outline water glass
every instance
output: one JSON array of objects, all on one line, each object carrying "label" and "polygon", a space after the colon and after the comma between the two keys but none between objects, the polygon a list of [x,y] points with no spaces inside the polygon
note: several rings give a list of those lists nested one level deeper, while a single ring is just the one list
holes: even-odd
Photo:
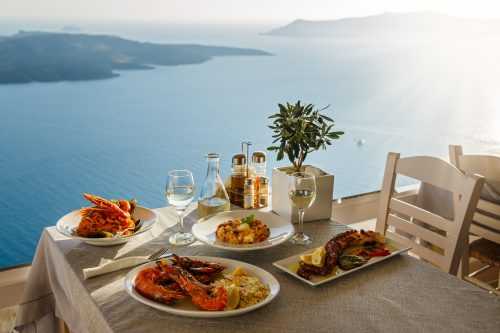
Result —
[{"label": "water glass", "polygon": [[171,244],[179,246],[191,244],[195,241],[194,237],[189,230],[186,230],[184,223],[184,214],[186,209],[193,200],[195,191],[195,185],[192,173],[188,170],[173,170],[168,173],[168,177],[165,192],[168,203],[175,207],[179,219],[180,231],[175,233],[170,236],[169,241]]}]

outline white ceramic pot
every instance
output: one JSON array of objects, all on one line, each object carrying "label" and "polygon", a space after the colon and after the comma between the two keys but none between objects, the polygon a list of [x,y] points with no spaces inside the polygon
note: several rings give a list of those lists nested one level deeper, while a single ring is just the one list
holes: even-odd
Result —
[{"label": "white ceramic pot", "polygon": [[[334,176],[325,172],[318,168],[311,166],[304,166],[304,172],[316,175],[316,181],[317,191],[316,198],[312,206],[305,211],[304,222],[310,221],[330,219],[332,214],[332,206],[334,182]],[[291,203],[288,196],[290,177],[284,170],[289,169],[289,167],[283,168],[274,168],[272,171],[272,210],[284,218],[294,223],[298,222],[298,216],[297,209]]]}]

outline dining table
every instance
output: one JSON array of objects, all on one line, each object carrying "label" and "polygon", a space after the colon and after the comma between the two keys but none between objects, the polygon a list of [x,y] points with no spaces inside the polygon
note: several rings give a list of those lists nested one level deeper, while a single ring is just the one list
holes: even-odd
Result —
[{"label": "dining table", "polygon": [[[171,206],[157,209],[158,221],[150,231],[134,237],[126,244],[110,247],[95,247],[59,234],[54,226],[44,229],[39,242],[17,316],[16,328],[18,332],[56,332],[58,320],[63,320],[72,333],[143,332],[176,332],[181,333],[218,332],[273,332],[493,332],[500,332],[500,298],[406,254],[399,255],[317,287],[312,287],[273,266],[273,262],[322,245],[336,234],[349,230],[349,226],[330,220],[309,222],[304,225],[304,231],[314,239],[310,246],[300,246],[287,242],[272,248],[247,252],[232,252],[207,246],[199,242],[183,247],[175,247],[168,244],[169,235],[178,228],[176,212]],[[175,316],[147,306],[135,300],[125,291],[124,280],[129,268],[85,280],[81,269],[98,266],[103,260],[136,255],[148,255],[167,245],[171,251],[183,256],[196,255],[230,258],[256,265],[271,273],[280,283],[280,292],[272,302],[261,308],[239,316],[222,318],[195,318]],[[195,206],[191,206],[184,222],[188,225],[197,221]]]}]

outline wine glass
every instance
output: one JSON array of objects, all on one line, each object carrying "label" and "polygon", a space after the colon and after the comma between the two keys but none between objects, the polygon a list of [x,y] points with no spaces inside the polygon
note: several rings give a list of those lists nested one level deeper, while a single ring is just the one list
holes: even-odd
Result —
[{"label": "wine glass", "polygon": [[291,242],[295,244],[304,245],[310,244],[312,241],[310,237],[304,234],[303,229],[303,221],[305,210],[313,204],[316,196],[316,184],[314,176],[303,172],[296,172],[291,175],[289,185],[289,198],[293,205],[298,208],[299,220],[298,228],[295,234],[291,239]]},{"label": "wine glass", "polygon": [[185,230],[184,221],[184,214],[187,207],[192,201],[194,197],[195,188],[193,174],[188,170],[173,170],[168,173],[168,177],[165,191],[167,200],[175,208],[179,218],[180,231],[175,233],[170,236],[169,241],[171,244],[181,246],[190,244],[195,241],[194,236],[189,231]]}]

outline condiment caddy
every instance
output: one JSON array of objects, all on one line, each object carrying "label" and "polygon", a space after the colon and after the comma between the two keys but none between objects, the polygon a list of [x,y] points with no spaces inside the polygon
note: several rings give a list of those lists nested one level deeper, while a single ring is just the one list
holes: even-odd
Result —
[{"label": "condiment caddy", "polygon": [[269,180],[266,174],[266,156],[265,152],[259,151],[254,151],[250,159],[250,152],[251,142],[246,141],[241,143],[241,153],[235,154],[232,159],[232,171],[230,179],[227,185],[230,202],[234,205],[247,209],[263,208],[268,206],[269,202]]},{"label": "condiment caddy", "polygon": [[220,156],[214,152],[207,155],[207,175],[202,185],[198,202],[198,216],[201,218],[221,212],[228,211],[231,209],[231,204],[247,209],[263,208],[269,206],[269,179],[266,175],[266,152],[258,151],[253,152],[251,159],[249,158],[251,142],[242,142],[241,146],[242,152],[234,155],[232,161],[231,175],[224,185],[220,175]]}]

